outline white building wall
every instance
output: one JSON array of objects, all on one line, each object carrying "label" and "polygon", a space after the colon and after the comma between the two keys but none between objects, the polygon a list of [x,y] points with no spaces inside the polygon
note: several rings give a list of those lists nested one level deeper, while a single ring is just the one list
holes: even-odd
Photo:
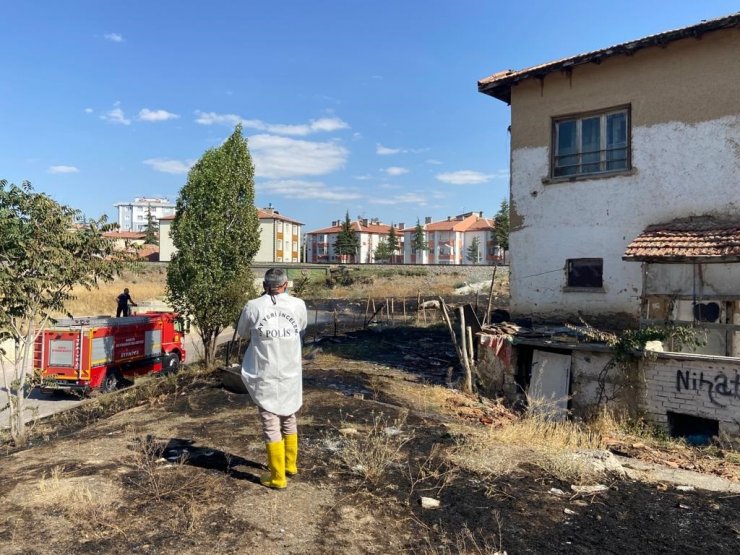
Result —
[{"label": "white building wall", "polygon": [[150,199],[142,199],[138,198],[130,203],[121,203],[116,205],[118,212],[118,224],[121,231],[142,231],[146,228],[148,210],[150,210],[155,221],[162,217],[174,215],[175,213],[176,205],[165,199],[154,198]]},{"label": "white building wall", "polygon": [[271,262],[275,261],[275,251],[274,220],[260,220],[259,225],[260,246],[254,260],[256,262]]},{"label": "white building wall", "polygon": [[[666,222],[682,217],[705,215],[738,215],[740,205],[737,178],[740,173],[740,115],[691,124],[676,122],[632,128],[633,171],[630,175],[548,184],[541,182],[549,173],[549,152],[547,147],[531,147],[516,149],[512,154],[511,209],[522,221],[513,225],[510,236],[511,264],[511,310],[518,316],[554,317],[561,320],[578,312],[625,316],[635,319],[639,316],[641,274],[640,264],[620,260],[626,247],[647,225]],[[604,258],[603,277],[604,286],[602,292],[564,292],[566,258]]]},{"label": "white building wall", "polygon": [[172,220],[159,220],[159,262],[167,262],[171,261],[173,255],[176,251],[171,235],[171,228]]}]

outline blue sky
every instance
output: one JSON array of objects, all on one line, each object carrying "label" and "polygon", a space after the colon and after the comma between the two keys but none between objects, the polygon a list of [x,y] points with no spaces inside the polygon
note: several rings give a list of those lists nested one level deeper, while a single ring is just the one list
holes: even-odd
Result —
[{"label": "blue sky", "polygon": [[139,196],[163,195],[175,199],[186,178],[187,169],[206,149],[218,145],[241,120],[256,164],[258,206],[269,204],[315,230],[346,214],[411,225],[427,216],[439,219],[471,210],[493,215],[508,191],[508,106],[477,92],[476,80],[502,69],[517,69],[732,13],[740,8],[737,1],[625,1],[607,4],[590,1],[375,0],[249,1],[0,1],[0,177],[15,182],[30,180],[35,188],[84,211],[90,217],[115,213],[112,204]]}]

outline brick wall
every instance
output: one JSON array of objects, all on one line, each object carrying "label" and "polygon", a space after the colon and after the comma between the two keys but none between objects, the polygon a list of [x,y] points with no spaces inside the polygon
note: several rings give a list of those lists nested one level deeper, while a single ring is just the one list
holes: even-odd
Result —
[{"label": "brick wall", "polygon": [[640,364],[644,377],[643,408],[648,418],[657,424],[667,424],[667,411],[717,420],[721,431],[734,435],[740,435],[740,360],[719,361],[715,360],[687,359],[681,360],[661,357],[656,360],[643,360]]}]

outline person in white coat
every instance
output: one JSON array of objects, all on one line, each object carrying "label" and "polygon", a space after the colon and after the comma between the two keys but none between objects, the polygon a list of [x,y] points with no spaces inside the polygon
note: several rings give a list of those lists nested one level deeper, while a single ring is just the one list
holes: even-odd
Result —
[{"label": "person in white coat", "polygon": [[288,281],[286,272],[278,267],[266,271],[263,284],[264,290],[263,295],[248,302],[242,311],[237,328],[239,335],[251,339],[242,363],[242,379],[253,401],[258,405],[262,423],[270,473],[261,477],[261,483],[267,487],[282,489],[288,485],[286,475],[297,475],[298,436],[297,432],[296,413],[302,404],[302,334],[307,324],[307,314],[305,302],[287,294]]}]

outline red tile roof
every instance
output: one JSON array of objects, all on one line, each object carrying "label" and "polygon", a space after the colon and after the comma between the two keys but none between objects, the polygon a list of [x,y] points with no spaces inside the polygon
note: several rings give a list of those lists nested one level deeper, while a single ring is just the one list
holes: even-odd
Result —
[{"label": "red tile roof", "polygon": [[[355,221],[351,223],[351,229],[355,232],[386,235],[390,232],[391,226],[384,224],[376,224],[372,223],[364,226],[360,221]],[[307,233],[308,235],[319,234],[326,234],[339,233],[342,228],[341,224],[340,226],[333,226],[312,231]],[[400,237],[405,230],[397,230],[396,231]]]},{"label": "red tile roof", "polygon": [[492,221],[481,217],[476,214],[473,214],[462,219],[454,219],[434,222],[424,225],[424,231],[457,231],[461,232],[486,230],[494,228]]},{"label": "red tile roof", "polygon": [[740,261],[740,221],[722,221],[711,218],[701,218],[699,219],[678,220],[670,223],[649,226],[629,244],[622,259],[626,260],[666,262],[694,261],[715,262]]},{"label": "red tile roof", "polygon": [[517,83],[526,79],[537,77],[541,78],[550,73],[561,70],[567,70],[577,65],[592,63],[600,63],[606,58],[618,55],[630,55],[643,48],[654,46],[663,46],[670,42],[692,37],[699,38],[705,33],[740,26],[740,11],[733,14],[715,19],[704,21],[697,24],[648,36],[602,49],[534,66],[517,71],[513,70],[500,71],[482,79],[478,83],[478,91],[509,103],[511,99],[511,88]]},{"label": "red tile roof", "polygon": [[102,234],[105,238],[116,239],[142,240],[146,237],[146,232],[120,231],[109,231]]},{"label": "red tile roof", "polygon": [[259,219],[272,219],[279,220],[299,225],[305,225],[300,222],[294,219],[287,217],[283,215],[278,212],[267,209],[258,209],[258,215]]}]

